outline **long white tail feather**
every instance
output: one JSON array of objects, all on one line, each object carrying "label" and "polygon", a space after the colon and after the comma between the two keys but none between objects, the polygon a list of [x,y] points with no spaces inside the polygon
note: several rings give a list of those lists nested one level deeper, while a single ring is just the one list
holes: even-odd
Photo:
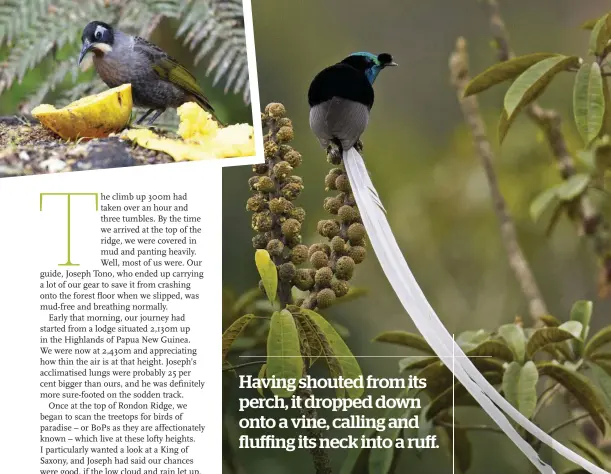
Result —
[{"label": "long white tail feather", "polygon": [[408,266],[389,226],[383,206],[370,178],[361,155],[353,148],[343,152],[344,164],[360,214],[372,245],[384,272],[399,299],[420,332],[441,360],[454,374],[457,379],[481,406],[484,410],[527,457],[540,473],[555,474],[551,466],[542,461],[535,449],[521,437],[505,415],[509,415],[513,420],[534,436],[560,454],[592,474],[610,474],[563,445],[539,428],[502,397],[494,387],[488,382],[456,343],[428,302]]}]

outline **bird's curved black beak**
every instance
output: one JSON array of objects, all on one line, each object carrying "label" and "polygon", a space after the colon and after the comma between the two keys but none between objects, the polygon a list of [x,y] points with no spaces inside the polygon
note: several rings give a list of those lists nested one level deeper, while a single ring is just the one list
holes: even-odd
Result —
[{"label": "bird's curved black beak", "polygon": [[93,48],[93,44],[87,39],[86,38],[83,42],[82,48],[79,57],[78,61],[78,65],[80,65],[82,61],[88,52]]}]

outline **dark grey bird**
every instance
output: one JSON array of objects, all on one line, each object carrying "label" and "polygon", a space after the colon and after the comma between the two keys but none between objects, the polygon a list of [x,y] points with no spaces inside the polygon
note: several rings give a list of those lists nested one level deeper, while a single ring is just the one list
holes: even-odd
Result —
[{"label": "dark grey bird", "polygon": [[111,88],[131,82],[133,105],[149,109],[136,123],[141,124],[149,115],[153,114],[148,123],[150,125],[168,108],[176,108],[187,102],[196,102],[220,123],[212,106],[197,83],[195,77],[183,66],[157,46],[140,37],[129,35],[114,29],[104,22],[93,21],[84,28],[82,36],[82,47],[78,62],[80,64],[88,53],[93,53],[93,63],[100,78]]}]

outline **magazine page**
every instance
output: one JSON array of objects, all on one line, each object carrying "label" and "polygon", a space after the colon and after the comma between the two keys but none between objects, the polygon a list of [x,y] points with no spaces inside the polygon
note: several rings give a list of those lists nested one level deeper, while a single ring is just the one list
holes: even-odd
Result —
[{"label": "magazine page", "polygon": [[611,100],[608,87],[611,26],[607,2],[473,0],[421,2],[230,0],[0,0],[0,291],[2,392],[1,472],[33,474],[490,474],[611,474],[611,324],[608,317],[611,282],[611,242],[608,180]]}]

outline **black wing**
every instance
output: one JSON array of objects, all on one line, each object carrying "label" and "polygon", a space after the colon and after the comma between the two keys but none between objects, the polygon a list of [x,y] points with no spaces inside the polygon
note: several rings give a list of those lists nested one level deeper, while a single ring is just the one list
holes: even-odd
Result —
[{"label": "black wing", "polygon": [[308,91],[308,100],[310,107],[320,104],[329,100],[334,97],[338,97],[358,102],[366,105],[370,110],[374,102],[374,92],[373,88],[364,74],[351,66],[340,63],[329,67],[320,72],[313,80]]}]

